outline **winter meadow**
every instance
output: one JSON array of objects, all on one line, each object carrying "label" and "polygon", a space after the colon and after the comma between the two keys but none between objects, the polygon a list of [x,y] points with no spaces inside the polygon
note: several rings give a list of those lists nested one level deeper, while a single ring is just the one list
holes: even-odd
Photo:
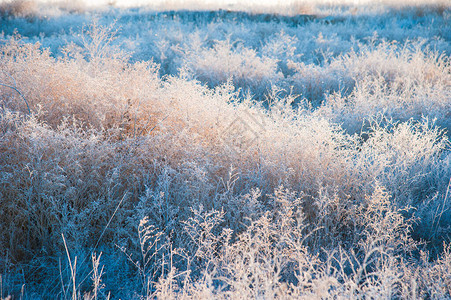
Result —
[{"label": "winter meadow", "polygon": [[451,3],[437,0],[367,1],[278,1],[249,4],[190,1],[161,1],[152,5],[124,6],[112,1],[97,6],[75,1],[43,2],[28,0],[0,0],[0,299],[434,299],[451,299]]}]

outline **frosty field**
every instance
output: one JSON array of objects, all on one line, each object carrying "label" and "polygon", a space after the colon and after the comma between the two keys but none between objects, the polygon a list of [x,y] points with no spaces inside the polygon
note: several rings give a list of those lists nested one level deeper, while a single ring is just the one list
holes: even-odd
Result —
[{"label": "frosty field", "polygon": [[154,6],[124,7],[119,5],[87,6],[74,0],[49,3],[28,0],[0,1],[0,299],[447,299],[451,299],[451,5],[445,1],[292,1],[259,6],[230,4],[223,7],[211,3],[166,1]]}]

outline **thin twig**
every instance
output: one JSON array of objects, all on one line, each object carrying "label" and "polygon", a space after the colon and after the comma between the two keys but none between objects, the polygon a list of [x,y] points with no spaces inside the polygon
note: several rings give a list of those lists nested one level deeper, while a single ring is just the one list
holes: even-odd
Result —
[{"label": "thin twig", "polygon": [[10,85],[5,84],[0,82],[0,85],[3,86],[10,88],[17,92],[23,99],[27,107],[29,115],[30,113],[31,115],[31,112],[28,102],[21,92],[15,87]]},{"label": "thin twig", "polygon": [[435,233],[434,231],[433,236],[435,236],[437,234],[440,221],[441,221],[441,218],[445,210],[446,201],[448,197],[449,192],[451,185],[451,177],[450,180],[448,184],[447,188],[443,202],[442,208],[440,213],[438,219],[436,226]]},{"label": "thin twig", "polygon": [[120,201],[118,205],[117,205],[115,210],[113,214],[110,218],[102,233],[99,238],[94,248],[95,249],[96,249],[99,243],[105,232],[112,220],[116,213],[126,196],[127,196],[128,192],[126,192]]},{"label": "thin twig", "polygon": [[[93,249],[93,251],[96,249],[100,242],[103,236],[110,224],[117,211],[121,205],[126,196],[127,196],[128,192],[126,192],[116,207],[114,212],[113,214],[110,218],[103,231],[97,241]],[[87,278],[91,275],[93,271],[92,270],[80,281],[79,286],[84,283]],[[86,261],[89,256],[86,256],[83,260],[81,264],[83,265]]]},{"label": "thin twig", "polygon": [[73,267],[72,264],[66,241],[63,233],[62,236],[62,237],[67,255],[69,261],[69,265],[71,270],[71,275],[73,283],[73,290],[72,299],[75,300],[76,300],[76,283],[75,278],[76,274],[75,274],[77,258],[75,258],[74,265]]}]

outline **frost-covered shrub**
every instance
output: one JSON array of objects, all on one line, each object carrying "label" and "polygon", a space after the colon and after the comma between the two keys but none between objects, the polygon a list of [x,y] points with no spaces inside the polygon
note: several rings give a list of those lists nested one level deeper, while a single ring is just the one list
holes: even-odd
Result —
[{"label": "frost-covered shrub", "polygon": [[259,57],[254,50],[246,48],[240,43],[236,42],[232,43],[229,39],[222,41],[217,41],[211,49],[200,49],[195,46],[185,58],[184,66],[188,72],[193,74],[193,77],[202,82],[207,83],[210,87],[214,87],[226,83],[230,78],[236,87],[245,90],[249,90],[252,94],[263,95],[270,88],[272,83],[276,83],[280,80],[282,75],[277,71],[277,60],[266,57]]},{"label": "frost-covered shrub", "polygon": [[[19,14],[1,15],[0,58],[0,256],[0,283],[4,294],[27,298],[109,298],[150,298],[357,298],[361,297],[410,298],[448,298],[450,214],[449,73],[449,40],[446,29],[447,10],[382,9],[386,6],[326,7],[312,6],[310,11],[319,15],[290,17],[229,12],[152,12],[141,10],[110,10],[116,20],[101,13],[86,25],[82,25],[93,16],[89,10],[84,14],[60,12],[65,18],[22,18]],[[414,36],[428,41],[405,41]],[[320,16],[321,11],[335,14],[328,17]]]},{"label": "frost-covered shrub", "polygon": [[450,65],[448,56],[422,49],[420,44],[407,44],[401,47],[383,42],[372,50],[364,47],[359,54],[352,52],[336,59],[328,66],[333,70],[339,70],[355,84],[355,88],[347,94],[336,93],[328,96],[324,104],[317,113],[331,118],[336,122],[342,123],[344,127],[352,132],[358,132],[363,122],[381,115],[395,120],[406,121],[412,118],[419,121],[423,117],[435,119],[438,125],[449,130],[450,126],[449,119],[451,110],[449,98]]}]

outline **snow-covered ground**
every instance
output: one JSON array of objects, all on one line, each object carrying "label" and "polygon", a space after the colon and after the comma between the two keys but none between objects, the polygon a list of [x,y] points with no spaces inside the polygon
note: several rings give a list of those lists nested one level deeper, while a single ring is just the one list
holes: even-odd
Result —
[{"label": "snow-covered ground", "polygon": [[243,7],[249,8],[252,7],[287,7],[295,5],[376,5],[380,4],[401,5],[414,5],[449,4],[449,0],[360,0],[0,0],[0,3],[19,1],[39,3],[54,4],[77,5],[89,7],[113,6],[120,7],[137,7],[139,6],[176,8],[177,7],[190,7],[194,10],[196,6],[201,7],[232,8],[239,9]]}]

